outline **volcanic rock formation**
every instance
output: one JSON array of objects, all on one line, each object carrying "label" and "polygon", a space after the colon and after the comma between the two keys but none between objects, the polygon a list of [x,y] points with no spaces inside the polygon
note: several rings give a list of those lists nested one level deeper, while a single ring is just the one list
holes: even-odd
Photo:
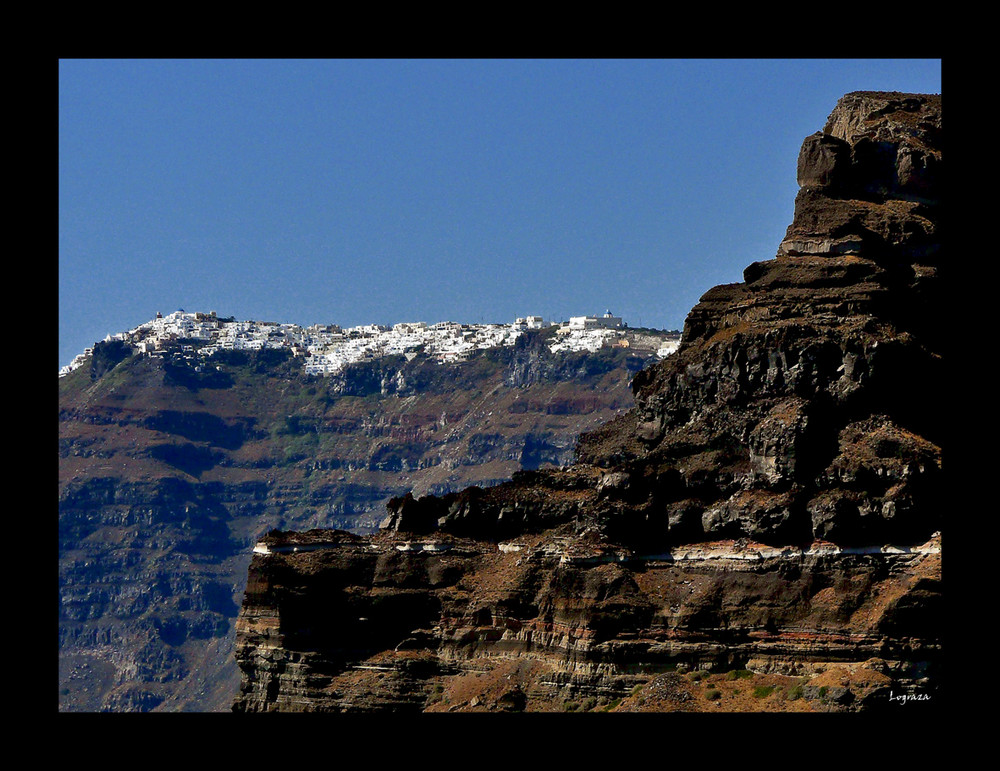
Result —
[{"label": "volcanic rock formation", "polygon": [[770,543],[803,543],[818,537],[844,544],[919,543],[939,529],[941,411],[934,408],[942,388],[942,336],[931,320],[943,297],[937,273],[940,256],[940,97],[855,92],[841,99],[823,131],[804,140],[798,163],[799,190],[794,217],[775,259],[748,266],[742,283],[711,288],[687,317],[681,349],[671,358],[638,374],[632,382],[637,407],[580,439],[574,468],[526,475],[493,489],[390,503],[388,526],[403,530],[434,530],[496,538],[569,521],[628,545],[660,546],[714,538],[750,537]]},{"label": "volcanic rock formation", "polygon": [[[249,586],[237,627],[237,658],[245,677],[236,710],[515,709],[554,709],[604,695],[618,709],[866,709],[890,704],[892,694],[940,695],[940,536],[944,487],[941,462],[943,335],[932,321],[943,293],[937,270],[941,259],[941,96],[861,92],[841,98],[822,131],[806,138],[799,154],[794,218],[774,258],[747,266],[743,282],[711,288],[688,315],[680,351],[632,380],[636,407],[579,439],[576,464],[560,469],[519,472],[509,483],[442,495],[392,499],[380,535],[344,544],[335,534],[309,536],[339,546],[295,551],[296,535],[274,532],[251,564]],[[691,691],[691,682],[661,679],[678,666],[713,672],[715,697]],[[745,671],[760,700],[747,705],[733,686]],[[653,693],[673,693],[673,701],[655,700]],[[768,701],[775,688],[789,698]]]}]

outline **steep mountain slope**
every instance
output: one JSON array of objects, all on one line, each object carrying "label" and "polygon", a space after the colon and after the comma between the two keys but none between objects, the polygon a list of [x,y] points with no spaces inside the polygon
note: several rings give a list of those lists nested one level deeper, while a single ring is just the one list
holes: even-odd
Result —
[{"label": "steep mountain slope", "polygon": [[[775,258],[749,265],[741,283],[709,289],[687,318],[680,351],[632,380],[636,407],[580,438],[577,463],[567,468],[520,472],[509,483],[439,495],[410,494],[390,500],[382,532],[363,540],[325,531],[269,534],[255,554],[237,627],[237,656],[244,678],[235,710],[547,710],[604,698],[617,709],[878,709],[905,699],[940,704],[941,612],[940,534],[946,490],[942,468],[943,414],[934,407],[943,388],[944,339],[932,321],[943,294],[941,279],[941,96],[860,92],[841,98],[822,131],[805,139],[799,157],[795,215]],[[687,667],[709,675],[712,695],[676,673]],[[745,673],[756,699],[731,684]]]},{"label": "steep mountain slope", "polygon": [[648,360],[621,348],[562,355],[551,355],[546,344],[550,330],[525,334],[514,347],[487,350],[465,362],[441,365],[424,357],[388,357],[353,365],[330,377],[307,376],[287,351],[219,352],[205,368],[184,357],[180,344],[163,359],[144,356],[117,340],[97,345],[89,363],[59,380],[60,710],[228,709],[239,683],[232,652],[233,630],[254,541],[270,528],[334,527],[372,532],[385,513],[385,501],[414,489],[423,494],[501,482],[517,471],[569,463],[577,434],[632,405],[628,381]]}]

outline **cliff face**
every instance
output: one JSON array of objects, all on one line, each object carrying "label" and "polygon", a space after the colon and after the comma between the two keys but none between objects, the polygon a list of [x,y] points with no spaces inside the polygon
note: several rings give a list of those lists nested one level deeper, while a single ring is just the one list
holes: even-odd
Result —
[{"label": "cliff face", "polygon": [[[933,408],[942,389],[944,341],[934,318],[944,299],[940,279],[940,97],[861,93],[843,97],[822,131],[805,139],[798,160],[799,189],[794,217],[775,259],[750,265],[744,272],[745,283],[716,287],[705,294],[686,321],[683,347],[670,363],[644,371],[634,382],[637,410],[583,439],[580,460],[598,466],[623,465],[635,480],[655,489],[666,506],[666,520],[652,523],[656,535],[666,530],[670,541],[741,535],[779,543],[821,537],[844,544],[923,540],[940,527],[940,441],[943,412]],[[671,492],[648,482],[663,474],[678,476]]]},{"label": "cliff face", "polygon": [[[798,163],[799,190],[793,220],[775,258],[747,267],[744,283],[711,288],[688,316],[681,349],[667,360],[638,374],[632,383],[637,407],[580,439],[577,465],[572,471],[538,474],[536,480],[498,487],[474,506],[456,507],[457,498],[427,501],[426,524],[453,532],[499,536],[570,520],[627,544],[666,545],[715,538],[751,537],[770,543],[801,543],[818,537],[844,544],[924,541],[939,528],[941,412],[933,407],[942,388],[942,338],[931,321],[943,298],[939,278],[940,98],[865,93],[848,95],[835,108],[824,131],[805,139]],[[549,500],[539,509],[536,493],[542,489],[572,492],[573,505],[558,515]],[[395,516],[419,517],[413,506],[394,507]],[[513,505],[518,515],[500,514]]]},{"label": "cliff face", "polygon": [[[710,289],[688,316],[679,352],[633,378],[636,407],[580,438],[573,467],[520,472],[509,483],[441,495],[407,496],[390,501],[382,533],[346,547],[297,552],[281,550],[298,536],[274,533],[275,551],[255,555],[237,629],[237,656],[245,681],[234,709],[558,709],[593,699],[619,699],[616,709],[865,709],[891,705],[900,694],[930,702],[939,684],[940,538],[944,484],[941,468],[943,339],[932,319],[941,299],[941,105],[939,96],[862,92],[841,98],[823,130],[802,142],[794,218],[774,258],[747,266],[743,282]],[[708,670],[713,693],[676,674],[677,667]],[[447,546],[416,550],[419,539]]]},{"label": "cliff face", "polygon": [[627,383],[645,360],[622,349],[567,356],[551,354],[533,332],[512,349],[494,350],[455,366],[399,357],[354,366],[330,378],[304,376],[299,364],[277,351],[213,357],[214,366],[197,369],[177,356],[161,360],[135,355],[123,343],[98,344],[91,365],[60,379],[59,544],[60,598],[60,710],[228,710],[240,683],[233,655],[233,629],[255,540],[270,528],[340,527],[364,532],[376,530],[387,500],[409,491],[440,492],[508,480],[514,471],[569,463],[577,435],[633,404]]},{"label": "cliff face", "polygon": [[363,540],[335,530],[269,534],[255,555],[238,623],[236,657],[244,675],[236,711],[559,711],[588,703],[624,710],[755,709],[785,711],[888,708],[890,694],[937,698],[940,547],[937,539],[905,553],[780,550],[724,542],[654,555],[633,553],[590,539],[548,533],[499,543],[440,535],[417,540],[386,532]]}]

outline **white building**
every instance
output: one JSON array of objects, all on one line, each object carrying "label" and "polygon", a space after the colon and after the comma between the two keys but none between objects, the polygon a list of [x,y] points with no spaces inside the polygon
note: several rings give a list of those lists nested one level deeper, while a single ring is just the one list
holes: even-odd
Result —
[{"label": "white building", "polygon": [[570,317],[569,324],[570,329],[593,329],[597,328],[616,329],[622,328],[622,318],[614,316],[609,309],[602,317],[590,316],[586,316]]},{"label": "white building", "polygon": [[418,333],[427,329],[428,325],[427,322],[402,322],[395,324],[392,328],[393,331],[400,334],[409,334]]},{"label": "white building", "polygon": [[656,355],[660,358],[664,358],[677,351],[680,345],[680,340],[665,342],[656,352]]}]

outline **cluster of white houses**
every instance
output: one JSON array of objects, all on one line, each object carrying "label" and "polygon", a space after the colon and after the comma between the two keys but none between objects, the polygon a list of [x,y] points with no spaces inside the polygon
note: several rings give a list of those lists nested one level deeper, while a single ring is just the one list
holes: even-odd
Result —
[{"label": "cluster of white houses", "polygon": [[[285,348],[303,359],[306,374],[332,375],[348,364],[395,354],[411,358],[421,352],[443,362],[463,360],[476,350],[511,345],[527,330],[558,326],[550,345],[552,351],[595,351],[600,347],[620,342],[627,326],[609,311],[603,316],[572,316],[569,321],[546,325],[541,315],[518,318],[511,324],[462,324],[448,321],[431,324],[424,322],[403,322],[392,326],[368,325],[345,328],[335,325],[315,325],[304,327],[293,324],[222,319],[215,313],[190,313],[180,310],[165,316],[157,312],[157,317],[127,332],[110,335],[104,341],[122,340],[141,353],[161,356],[165,349],[181,343],[193,354],[207,358],[222,350],[258,350],[266,348]],[[89,348],[60,370],[60,377],[83,365],[94,350]],[[669,340],[655,352],[661,357],[673,352],[680,340]]]}]

